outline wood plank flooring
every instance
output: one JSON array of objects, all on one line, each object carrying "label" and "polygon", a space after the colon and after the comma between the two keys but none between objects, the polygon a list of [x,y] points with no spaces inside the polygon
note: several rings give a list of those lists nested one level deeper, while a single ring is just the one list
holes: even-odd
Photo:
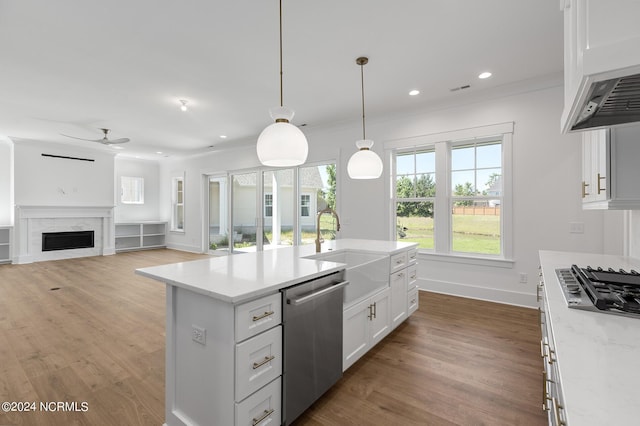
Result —
[{"label": "wood plank flooring", "polygon": [[[164,365],[165,289],[161,284],[134,274],[135,268],[197,259],[205,256],[169,250],[154,250],[96,257],[18,265],[0,265],[0,401],[34,402],[39,406],[35,412],[0,412],[0,425],[161,425],[164,420]],[[547,419],[540,409],[542,364],[539,355],[538,311],[421,292],[420,310],[347,371],[343,379],[297,421],[298,425],[543,425]],[[40,402],[77,403],[77,411],[40,411]],[[82,402],[89,406],[84,412]]]}]

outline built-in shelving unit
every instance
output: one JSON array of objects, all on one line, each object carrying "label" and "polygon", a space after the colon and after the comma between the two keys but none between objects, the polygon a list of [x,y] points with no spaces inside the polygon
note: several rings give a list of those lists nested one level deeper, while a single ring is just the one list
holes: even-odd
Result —
[{"label": "built-in shelving unit", "polygon": [[127,223],[115,223],[115,246],[116,252],[147,249],[160,248],[166,247],[166,234],[167,222],[129,222]]},{"label": "built-in shelving unit", "polygon": [[0,226],[0,264],[5,263],[11,263],[11,239],[12,227],[8,226]]}]

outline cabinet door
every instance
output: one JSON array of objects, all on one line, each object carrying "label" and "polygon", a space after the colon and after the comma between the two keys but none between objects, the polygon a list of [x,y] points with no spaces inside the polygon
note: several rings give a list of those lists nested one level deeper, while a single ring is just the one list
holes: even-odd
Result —
[{"label": "cabinet door", "polygon": [[610,159],[609,144],[609,129],[601,129],[592,131],[591,141],[592,147],[592,168],[591,173],[593,201],[603,201],[610,198],[608,189],[609,185],[609,163]]},{"label": "cabinet door", "polygon": [[343,372],[369,350],[370,317],[372,312],[370,306],[370,298],[363,301],[345,310],[343,314]]},{"label": "cabinet door", "polygon": [[592,179],[593,165],[592,158],[593,156],[592,131],[584,131],[582,134],[582,182],[581,195],[583,203],[593,201]]},{"label": "cabinet door", "polygon": [[407,270],[405,269],[391,275],[390,279],[391,297],[391,311],[392,329],[396,327],[407,318],[407,299],[408,283]]},{"label": "cabinet door", "polygon": [[[387,288],[371,297],[370,301],[373,311],[373,317],[371,321],[370,338],[371,346],[373,346],[387,335],[391,330],[391,293],[390,288]],[[405,288],[405,302],[406,300],[406,286]]]}]

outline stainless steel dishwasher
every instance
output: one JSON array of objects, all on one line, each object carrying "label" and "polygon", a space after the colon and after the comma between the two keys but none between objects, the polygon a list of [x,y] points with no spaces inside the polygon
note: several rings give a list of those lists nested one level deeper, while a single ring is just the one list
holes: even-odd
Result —
[{"label": "stainless steel dishwasher", "polygon": [[289,425],[334,384],[342,377],[343,327],[343,310],[344,288],[348,283],[344,278],[344,270],[281,290],[283,297],[283,410],[283,425]]}]

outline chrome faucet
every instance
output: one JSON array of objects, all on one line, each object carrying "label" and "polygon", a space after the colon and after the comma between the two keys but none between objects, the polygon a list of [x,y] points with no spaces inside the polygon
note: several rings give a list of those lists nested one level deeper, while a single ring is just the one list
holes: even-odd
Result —
[{"label": "chrome faucet", "polygon": [[327,207],[317,213],[317,236],[315,240],[315,245],[316,253],[319,253],[321,250],[321,246],[320,223],[320,219],[323,213],[327,213],[331,214],[335,217],[336,221],[336,232],[340,230],[340,223],[339,218],[336,212],[332,209]]}]

